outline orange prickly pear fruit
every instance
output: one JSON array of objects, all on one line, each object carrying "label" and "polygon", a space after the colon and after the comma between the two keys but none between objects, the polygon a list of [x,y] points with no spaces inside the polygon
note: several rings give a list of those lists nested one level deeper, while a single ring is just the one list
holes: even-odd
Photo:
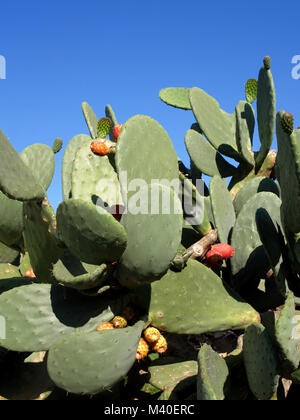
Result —
[{"label": "orange prickly pear fruit", "polygon": [[157,342],[153,343],[152,346],[153,350],[158,353],[161,354],[165,353],[167,351],[167,347],[168,349],[166,338],[161,335]]},{"label": "orange prickly pear fruit", "polygon": [[101,156],[105,156],[109,154],[110,149],[104,142],[98,141],[93,141],[91,144],[91,150],[92,152]]},{"label": "orange prickly pear fruit", "polygon": [[108,330],[114,329],[114,325],[112,323],[108,322],[104,322],[102,323],[97,327],[97,331]]},{"label": "orange prickly pear fruit", "polygon": [[149,327],[144,330],[144,337],[148,343],[154,343],[158,341],[161,336],[161,334],[158,329],[151,327]]},{"label": "orange prickly pear fruit", "polygon": [[117,124],[119,125],[115,125],[113,129],[113,135],[116,142],[118,138],[121,130],[122,128],[122,124]]},{"label": "orange prickly pear fruit", "polygon": [[34,273],[32,268],[28,269],[25,273],[25,277],[29,277],[34,278],[36,277]]},{"label": "orange prickly pear fruit", "polygon": [[145,358],[148,354],[149,350],[149,346],[147,342],[147,341],[142,338],[141,338],[139,342],[136,354],[136,360],[141,360]]},{"label": "orange prickly pear fruit", "polygon": [[127,322],[126,319],[120,316],[116,316],[112,321],[112,325],[113,323],[114,328],[125,328],[127,326]]}]

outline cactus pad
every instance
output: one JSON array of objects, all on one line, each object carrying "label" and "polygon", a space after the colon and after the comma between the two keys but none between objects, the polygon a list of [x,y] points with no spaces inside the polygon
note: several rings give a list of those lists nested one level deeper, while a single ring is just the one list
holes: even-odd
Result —
[{"label": "cactus pad", "polygon": [[198,355],[198,368],[199,366],[197,382],[197,400],[224,400],[225,398],[226,382],[228,381],[229,371],[225,360],[220,357],[208,344],[204,344],[201,348]]},{"label": "cactus pad", "polygon": [[0,190],[10,198],[21,201],[42,200],[45,195],[45,191],[31,171],[19,156],[14,148],[13,148],[8,139],[0,129],[0,145],[2,161],[0,169]]},{"label": "cactus pad", "polygon": [[68,247],[73,254],[80,260],[89,264],[94,264],[99,265],[106,262],[115,262],[121,257],[126,247],[127,240],[125,231],[122,225],[115,220],[113,216],[101,207],[81,200],[69,199],[61,203],[57,210],[57,228],[58,234]]},{"label": "cactus pad", "polygon": [[[75,394],[95,394],[109,389],[118,382],[122,380],[135,362],[136,351],[140,337],[142,326],[140,322],[134,326],[123,329],[106,330],[99,332],[94,332],[82,334],[74,334],[64,338],[55,343],[50,349],[48,359],[48,371],[51,378],[57,386]],[[74,354],[74,349],[77,349],[76,354]]]},{"label": "cactus pad", "polygon": [[270,337],[266,329],[260,324],[254,324],[247,328],[244,337],[244,361],[249,385],[252,392],[258,400],[270,400],[274,395],[277,388],[279,379],[278,370],[278,358]]},{"label": "cactus pad", "polygon": [[[142,286],[135,291],[136,303],[144,309],[148,311],[152,326],[162,331],[179,334],[200,334],[209,332],[224,331],[230,329],[244,329],[251,324],[260,321],[260,316],[251,306],[245,303],[230,290],[214,272],[197,261],[189,260],[186,267],[180,272],[169,271],[165,276],[158,281],[151,284]],[[182,302],[178,306],[178,299]]]},{"label": "cactus pad", "polygon": [[176,87],[174,88],[168,88],[162,89],[159,93],[159,95],[160,99],[168,105],[178,108],[186,110],[191,110],[190,100],[189,99],[189,89],[187,88],[180,88]]}]

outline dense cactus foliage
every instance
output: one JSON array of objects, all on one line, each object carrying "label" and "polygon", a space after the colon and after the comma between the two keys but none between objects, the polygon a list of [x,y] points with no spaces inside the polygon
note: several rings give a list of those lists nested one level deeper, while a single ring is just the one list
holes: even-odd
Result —
[{"label": "dense cactus foliage", "polygon": [[[81,105],[90,135],[80,134],[71,139],[65,148],[62,163],[62,201],[55,212],[46,197],[54,174],[55,156],[62,148],[62,139],[56,139],[52,149],[42,144],[31,145],[18,155],[4,133],[0,132],[2,159],[0,175],[0,399],[53,399],[90,397],[108,399],[174,400],[179,399],[217,400],[286,399],[300,383],[299,319],[300,293],[300,213],[298,200],[300,188],[300,130],[294,130],[293,114],[283,111],[276,112],[276,99],[270,58],[266,57],[257,79],[249,79],[245,86],[246,101],[240,101],[231,115],[221,110],[217,101],[200,88],[165,88],[158,94],[166,104],[192,112],[196,120],[186,134],[185,143],[192,164],[187,169],[178,158],[168,134],[158,122],[147,116],[137,115],[120,125],[110,104],[105,107],[105,116],[98,118],[86,101]],[[259,151],[253,151],[253,137],[256,120],[261,145]],[[278,151],[270,150],[276,129]],[[211,177],[210,185],[204,185],[202,174]],[[257,101],[256,119],[252,104]],[[238,164],[229,163],[227,157],[234,159]]]}]

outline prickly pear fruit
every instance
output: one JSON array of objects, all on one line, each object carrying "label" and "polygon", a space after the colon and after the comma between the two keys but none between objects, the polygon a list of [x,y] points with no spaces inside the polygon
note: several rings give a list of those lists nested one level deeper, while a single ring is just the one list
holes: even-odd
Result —
[{"label": "prickly pear fruit", "polygon": [[111,128],[112,124],[112,121],[107,117],[102,117],[98,122],[97,129],[97,133],[99,138],[105,138],[109,132]]},{"label": "prickly pear fruit", "polygon": [[219,268],[222,266],[223,262],[223,258],[221,254],[215,251],[211,250],[207,252],[206,257],[206,262],[209,267],[212,267]]},{"label": "prickly pear fruit", "polygon": [[115,125],[113,129],[113,135],[116,142],[118,138],[121,130],[122,128],[122,124],[117,124],[119,125]]},{"label": "prickly pear fruit", "polygon": [[160,337],[157,342],[153,343],[152,346],[153,350],[158,353],[161,354],[165,353],[167,351],[168,345],[167,347],[167,342],[164,336],[160,335]]},{"label": "prickly pear fruit", "polygon": [[110,149],[104,142],[98,141],[93,141],[91,144],[91,150],[92,152],[101,156],[104,156],[108,154],[110,150]]},{"label": "prickly pear fruit", "polygon": [[148,343],[154,343],[158,341],[161,336],[161,334],[158,329],[151,327],[149,327],[145,329],[144,333],[144,337]]},{"label": "prickly pear fruit", "polygon": [[36,277],[34,273],[32,268],[28,269],[25,273],[25,277],[29,277],[34,278]]},{"label": "prickly pear fruit", "polygon": [[116,316],[112,321],[112,325],[113,323],[114,328],[125,328],[127,326],[127,322],[126,319],[120,316]]},{"label": "prickly pear fruit", "polygon": [[227,259],[233,257],[234,253],[234,248],[228,244],[224,243],[219,243],[221,244],[216,244],[212,246],[210,251],[212,251],[219,254],[224,258],[222,259]]},{"label": "prickly pear fruit", "polygon": [[286,112],[282,115],[281,120],[281,124],[284,131],[289,135],[290,135],[293,133],[294,129],[294,119],[293,114]]},{"label": "prickly pear fruit", "polygon": [[56,138],[53,144],[53,145],[52,149],[55,154],[58,153],[61,149],[63,145],[63,143],[62,139],[58,138]]},{"label": "prickly pear fruit", "polygon": [[263,61],[265,69],[268,70],[270,70],[271,66],[271,58],[269,56],[265,56],[267,57],[264,57],[264,61]]},{"label": "prickly pear fruit", "polygon": [[145,358],[148,354],[149,350],[149,346],[146,340],[142,338],[141,338],[139,342],[136,354],[136,360],[141,360]]},{"label": "prickly pear fruit", "polygon": [[97,331],[108,330],[114,329],[114,325],[112,323],[108,322],[104,322],[102,323],[97,327]]}]

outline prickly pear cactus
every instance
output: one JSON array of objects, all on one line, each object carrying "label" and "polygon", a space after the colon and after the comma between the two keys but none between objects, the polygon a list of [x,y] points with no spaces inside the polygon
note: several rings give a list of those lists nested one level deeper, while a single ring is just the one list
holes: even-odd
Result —
[{"label": "prickly pear cactus", "polygon": [[[246,100],[239,100],[232,114],[222,110],[218,102],[201,88],[168,88],[160,91],[160,99],[169,105],[191,112],[197,121],[187,130],[184,140],[190,160],[190,168],[186,167],[177,155],[170,138],[161,123],[148,116],[136,114],[120,124],[109,104],[98,117],[87,102],[81,103],[89,134],[75,135],[66,146],[62,160],[62,201],[56,210],[51,207],[46,192],[52,182],[57,154],[62,148],[62,140],[57,138],[52,147],[40,144],[28,146],[18,155],[6,136],[0,130],[0,148],[3,160],[0,169],[0,399],[83,399],[92,397],[101,400],[222,400],[285,399],[290,395],[287,384],[297,387],[300,383],[299,320],[300,292],[299,155],[299,130],[295,130],[293,114],[282,111],[277,112],[276,130],[278,153],[270,150],[274,135],[276,111],[276,101],[270,58],[266,57],[257,79],[249,79],[245,86]],[[261,146],[259,151],[253,151],[256,120]],[[207,185],[202,178],[203,174],[212,178]],[[256,119],[253,105],[257,101]]]}]

